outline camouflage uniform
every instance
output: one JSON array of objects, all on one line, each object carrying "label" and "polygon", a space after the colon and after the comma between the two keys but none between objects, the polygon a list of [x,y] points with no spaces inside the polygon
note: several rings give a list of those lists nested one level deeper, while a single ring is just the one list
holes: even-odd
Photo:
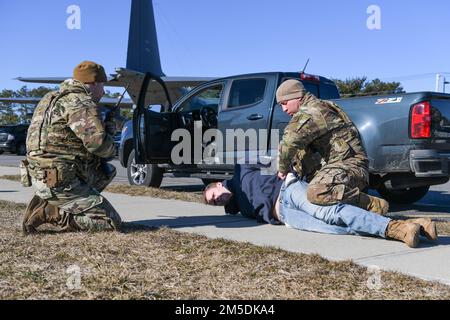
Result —
[{"label": "camouflage uniform", "polygon": [[329,101],[320,100],[310,93],[306,93],[302,98],[302,105],[286,127],[279,151],[279,172],[288,173],[292,167],[300,177],[305,178],[309,183],[307,195],[310,202],[319,205],[330,205],[342,202],[358,205],[360,191],[368,186],[368,160],[358,132],[353,124],[346,115],[337,105]]},{"label": "camouflage uniform", "polygon": [[27,135],[27,152],[28,167],[37,196],[50,204],[59,208],[59,216],[52,222],[57,225],[63,230],[116,230],[120,227],[121,219],[119,215],[112,206],[100,193],[111,181],[116,173],[115,168],[108,164],[110,172],[102,168],[102,159],[111,158],[115,155],[115,150],[113,136],[106,132],[97,107],[84,83],[71,79],[63,82],[59,91],[48,93],[40,102],[36,108]]}]

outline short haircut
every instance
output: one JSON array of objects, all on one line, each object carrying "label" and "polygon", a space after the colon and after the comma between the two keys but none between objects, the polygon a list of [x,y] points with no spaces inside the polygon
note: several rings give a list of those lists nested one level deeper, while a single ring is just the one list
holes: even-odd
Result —
[{"label": "short haircut", "polygon": [[206,197],[206,193],[208,190],[213,188],[217,186],[218,183],[221,183],[219,182],[211,182],[213,183],[209,183],[205,188],[203,192],[203,198],[204,204],[208,204]]}]

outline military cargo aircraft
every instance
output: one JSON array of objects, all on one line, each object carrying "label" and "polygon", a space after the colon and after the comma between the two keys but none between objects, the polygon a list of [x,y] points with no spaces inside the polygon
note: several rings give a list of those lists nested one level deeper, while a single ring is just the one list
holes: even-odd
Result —
[{"label": "military cargo aircraft", "polygon": [[[155,76],[161,78],[167,88],[169,96],[171,101],[175,101],[180,97],[187,92],[188,88],[194,87],[200,84],[213,79],[206,77],[186,77],[166,76],[163,72],[161,66],[154,13],[152,0],[132,0],[131,7],[129,35],[126,67],[122,67],[116,68],[115,73],[109,76],[106,86],[113,87],[121,87],[125,88],[131,98],[122,100],[121,107],[130,108],[137,102],[139,93],[145,73],[149,72]],[[154,80],[148,87],[146,98],[146,105],[167,105],[168,99],[161,86]],[[31,83],[54,84],[59,84],[71,77],[20,77],[16,80]],[[23,103],[32,104],[40,102],[40,98],[0,98],[0,102],[11,103]],[[118,99],[104,98],[99,103],[107,107],[115,105]]]}]

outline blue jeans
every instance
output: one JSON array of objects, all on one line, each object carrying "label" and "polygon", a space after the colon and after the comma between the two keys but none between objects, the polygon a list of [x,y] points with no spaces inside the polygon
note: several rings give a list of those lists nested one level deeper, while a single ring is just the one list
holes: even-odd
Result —
[{"label": "blue jeans", "polygon": [[351,205],[341,203],[336,205],[328,206],[320,206],[310,203],[307,199],[307,189],[308,185],[306,182],[297,180],[288,185],[284,183],[280,192],[280,218],[285,225],[297,229],[316,232],[333,234],[374,235],[385,238],[385,232],[389,223],[391,220],[387,218]]}]

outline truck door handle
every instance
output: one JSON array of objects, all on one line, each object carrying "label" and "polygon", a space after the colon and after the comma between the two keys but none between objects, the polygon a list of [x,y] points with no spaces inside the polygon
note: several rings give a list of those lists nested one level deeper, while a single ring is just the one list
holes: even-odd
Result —
[{"label": "truck door handle", "polygon": [[260,114],[253,114],[249,116],[248,115],[247,119],[252,121],[257,120],[263,119],[264,116]]}]

